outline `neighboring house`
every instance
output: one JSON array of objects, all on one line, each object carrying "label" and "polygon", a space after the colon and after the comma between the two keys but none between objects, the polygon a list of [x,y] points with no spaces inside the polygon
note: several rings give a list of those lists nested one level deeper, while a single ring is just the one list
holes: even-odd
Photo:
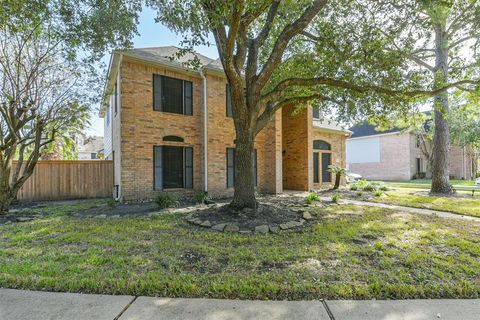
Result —
[{"label": "neighboring house", "polygon": [[[123,200],[153,199],[159,191],[173,191],[189,197],[193,192],[206,191],[213,197],[225,197],[233,194],[235,133],[228,85],[220,61],[197,54],[201,67],[196,71],[186,68],[184,64],[194,58],[192,53],[179,58],[171,59],[180,49],[173,47],[160,47],[116,51],[112,54],[105,91],[102,115],[105,119],[105,157],[114,161],[114,197]],[[310,190],[332,182],[332,176],[326,169],[329,164],[345,165],[345,141],[349,132],[326,121],[314,120],[311,106],[292,115],[295,108],[291,106],[277,112],[270,123],[256,137],[253,157],[258,191],[278,194],[284,190]]]},{"label": "neighboring house", "polygon": [[98,160],[103,158],[104,146],[104,138],[101,136],[89,136],[82,134],[75,137],[75,141],[77,146],[78,156],[78,160]]},{"label": "neighboring house", "polygon": [[[411,132],[397,128],[385,131],[377,131],[374,125],[364,122],[348,129],[353,132],[347,141],[347,160],[349,172],[361,174],[365,179],[392,180],[409,180],[413,178],[423,176],[427,170],[427,159],[421,149],[421,139],[415,134]],[[472,179],[474,167],[472,154],[470,148],[462,148],[458,146],[451,146],[450,169],[450,177],[457,179]]]}]

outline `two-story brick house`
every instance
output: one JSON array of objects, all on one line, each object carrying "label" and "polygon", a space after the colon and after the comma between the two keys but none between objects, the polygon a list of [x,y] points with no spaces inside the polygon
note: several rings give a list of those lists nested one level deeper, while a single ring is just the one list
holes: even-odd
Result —
[{"label": "two-story brick house", "polygon": [[[430,179],[430,174],[427,167],[428,160],[421,148],[421,141],[415,133],[408,130],[398,128],[394,128],[384,131],[377,130],[375,126],[366,122],[362,122],[350,128],[352,134],[347,140],[347,157],[348,169],[352,172],[362,175],[365,179],[386,180],[409,180],[416,177],[426,175]],[[465,179],[469,180],[473,178],[475,173],[475,162],[478,161],[470,146],[463,147],[456,145],[452,145],[450,150],[449,169],[451,178],[458,179]],[[426,147],[431,148],[430,142],[427,140],[428,146]]]},{"label": "two-story brick house", "polygon": [[[201,65],[196,71],[185,67],[185,63],[194,59],[192,53],[173,59],[179,48],[171,47],[159,47],[116,51],[112,54],[105,91],[102,113],[105,123],[105,158],[114,160],[114,197],[123,200],[153,199],[158,191],[173,191],[186,195],[207,190],[212,197],[223,197],[233,194],[235,133],[227,81],[220,62],[201,55],[196,55]],[[271,122],[256,136],[254,162],[257,187],[261,192],[280,193],[284,190],[311,190],[332,182],[331,174],[326,170],[329,164],[346,165],[345,146],[349,131],[319,118],[311,107],[295,112],[295,105],[277,112]]]}]

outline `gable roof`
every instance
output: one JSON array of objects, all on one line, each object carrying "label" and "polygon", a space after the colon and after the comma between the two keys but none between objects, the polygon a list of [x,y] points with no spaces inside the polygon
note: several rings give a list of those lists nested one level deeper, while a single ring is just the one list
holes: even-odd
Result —
[{"label": "gable roof", "polygon": [[[355,138],[360,137],[377,135],[384,134],[399,132],[406,130],[401,128],[395,127],[382,131],[376,129],[376,126],[371,124],[365,121],[352,126],[349,130],[353,132],[350,138]],[[433,120],[429,118],[432,114],[432,111],[425,111],[421,112],[427,116],[423,124],[424,131],[428,131],[431,128]]]},{"label": "gable roof", "polygon": [[340,132],[350,135],[351,131],[348,130],[342,126],[335,122],[329,119],[325,118],[320,118],[322,119],[313,119],[313,127],[316,128],[325,130],[329,131]]},{"label": "gable roof", "polygon": [[183,54],[177,56],[181,51],[183,49],[173,46],[165,46],[163,47],[158,47],[138,48],[115,51],[124,55],[138,58],[154,62],[161,63],[172,64],[176,64],[180,67],[184,67],[190,61],[194,60],[197,57],[202,67],[204,67],[217,60],[208,57],[204,55],[197,53],[186,52]]},{"label": "gable roof", "polygon": [[402,129],[395,127],[394,128],[383,131],[377,130],[375,126],[370,124],[366,121],[363,122],[349,128],[349,130],[353,132],[350,138],[355,138],[359,137],[370,136],[389,133],[393,133],[402,131]]}]

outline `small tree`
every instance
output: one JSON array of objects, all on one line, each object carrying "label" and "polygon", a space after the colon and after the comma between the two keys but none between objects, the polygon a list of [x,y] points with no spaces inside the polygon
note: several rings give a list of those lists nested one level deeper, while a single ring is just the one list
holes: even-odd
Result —
[{"label": "small tree", "polygon": [[346,169],[336,165],[329,165],[328,168],[329,168],[328,171],[335,175],[335,183],[333,189],[336,190],[339,188],[341,182],[341,178],[344,176],[346,176]]},{"label": "small tree", "polygon": [[60,39],[38,25],[30,29],[16,30],[4,26],[0,31],[0,214],[7,212],[11,204],[16,198],[18,191],[31,175],[44,148],[55,140],[59,132],[64,132],[83,125],[82,119],[89,109],[80,102],[83,96],[80,87],[79,79],[84,75],[79,65],[66,56]]}]

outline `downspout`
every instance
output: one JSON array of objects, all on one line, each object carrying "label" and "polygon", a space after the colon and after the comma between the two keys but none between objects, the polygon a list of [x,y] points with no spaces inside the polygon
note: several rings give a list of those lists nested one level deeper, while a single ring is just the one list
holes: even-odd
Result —
[{"label": "downspout", "polygon": [[200,69],[200,74],[203,80],[203,97],[204,127],[204,139],[203,143],[204,147],[204,191],[208,193],[208,124],[207,101],[207,80],[204,72],[204,68]]}]

